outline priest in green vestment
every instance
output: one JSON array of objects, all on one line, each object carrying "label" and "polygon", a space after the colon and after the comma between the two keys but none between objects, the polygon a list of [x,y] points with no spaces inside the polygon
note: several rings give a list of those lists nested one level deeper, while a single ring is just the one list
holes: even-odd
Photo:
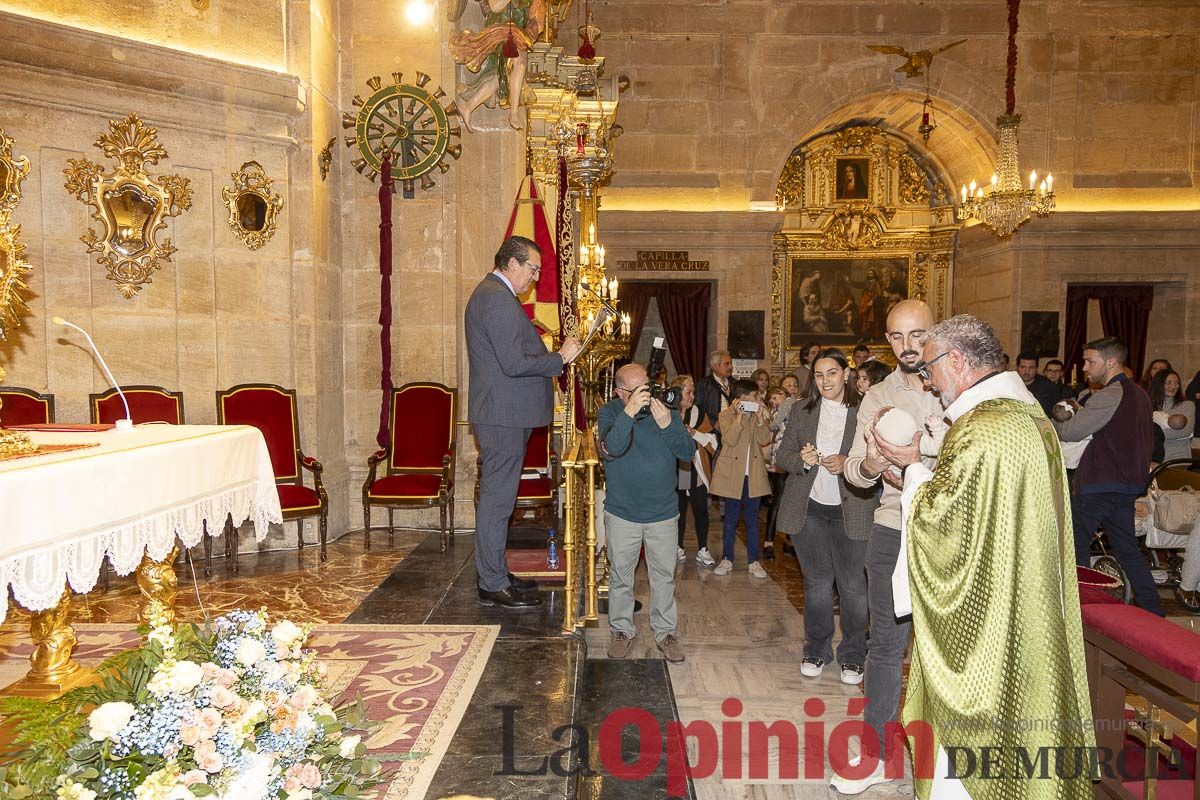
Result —
[{"label": "priest in green vestment", "polygon": [[[898,616],[911,609],[915,642],[902,716],[913,751],[915,787],[920,798],[1092,798],[1091,765],[1095,747],[1085,669],[1068,488],[1058,438],[1040,406],[1015,373],[1000,371],[1001,345],[990,324],[962,314],[934,326],[927,334],[920,373],[938,393],[950,422],[934,472],[920,464],[919,433],[911,445],[893,446],[871,431],[870,444],[904,472],[902,546],[893,584]],[[935,756],[933,773],[921,757]]]}]

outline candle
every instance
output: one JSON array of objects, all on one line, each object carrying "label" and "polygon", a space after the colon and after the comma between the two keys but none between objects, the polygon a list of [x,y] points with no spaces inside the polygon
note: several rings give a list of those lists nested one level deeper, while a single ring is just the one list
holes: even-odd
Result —
[{"label": "candle", "polygon": [[595,244],[595,226],[592,222],[589,226],[589,244]]},{"label": "candle", "polygon": [[1037,175],[1036,170],[1032,170],[1030,174],[1029,179],[1029,187],[1031,191],[1035,188],[1036,183],[1037,179]]},{"label": "candle", "polygon": [[979,199],[983,199],[984,193],[982,187],[978,187],[976,191],[975,197]]},{"label": "candle", "polygon": [[969,191],[971,195],[975,195],[977,184],[973,178],[969,185]]},{"label": "candle", "polygon": [[1046,177],[1046,184],[1048,194],[1053,192],[1053,175],[1048,173]]},{"label": "candle", "polygon": [[608,299],[609,293],[609,283],[607,278],[603,277],[601,281],[601,295],[602,299]]},{"label": "candle", "polygon": [[584,296],[584,288],[582,283],[577,286],[577,299],[582,300]]},{"label": "candle", "polygon": [[616,304],[618,297],[618,281],[615,277],[610,283],[609,287],[610,295],[612,302]]},{"label": "candle", "polygon": [[603,246],[597,246],[598,256],[598,266],[602,269],[604,268],[605,260],[605,250]]},{"label": "candle", "polygon": [[967,188],[965,184],[961,188],[961,195],[962,201],[964,204],[967,200]]},{"label": "candle", "polygon": [[996,191],[995,190],[998,183],[998,175],[993,172],[990,183],[991,183],[992,191]]},{"label": "candle", "polygon": [[581,266],[588,266],[588,251],[586,245],[581,245],[580,250],[580,257],[579,262]]},{"label": "candle", "polygon": [[1045,196],[1047,189],[1047,185],[1045,180],[1042,180],[1039,185],[1038,192],[1040,196]]}]

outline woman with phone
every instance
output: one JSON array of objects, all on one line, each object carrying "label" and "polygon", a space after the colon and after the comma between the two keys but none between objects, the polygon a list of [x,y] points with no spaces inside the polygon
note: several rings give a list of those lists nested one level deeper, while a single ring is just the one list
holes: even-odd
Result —
[{"label": "woman with phone", "polygon": [[792,534],[803,575],[805,642],[801,674],[814,679],[835,656],[832,648],[834,588],[837,584],[843,638],[836,653],[842,682],[853,685],[863,682],[868,614],[868,602],[865,563],[868,538],[878,500],[876,491],[859,489],[845,482],[843,468],[857,431],[857,407],[861,397],[856,387],[848,381],[849,365],[845,355],[838,349],[825,349],[814,360],[807,396],[793,407],[775,463],[788,472],[777,525],[779,531]]},{"label": "woman with phone", "polygon": [[714,575],[727,575],[732,571],[736,533],[739,517],[744,520],[749,573],[756,578],[765,579],[767,574],[760,563],[759,514],[762,497],[770,493],[763,447],[771,442],[770,413],[760,401],[757,384],[747,380],[734,381],[732,389],[733,402],[719,414],[719,427],[721,435],[721,448],[718,452],[712,482],[712,493],[724,498],[723,543],[723,558],[714,571]]}]

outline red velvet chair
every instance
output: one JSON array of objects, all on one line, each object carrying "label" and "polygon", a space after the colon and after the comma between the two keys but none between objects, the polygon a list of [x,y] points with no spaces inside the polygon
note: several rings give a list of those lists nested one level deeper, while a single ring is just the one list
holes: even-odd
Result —
[{"label": "red velvet chair", "polygon": [[[177,425],[184,424],[183,392],[171,392],[162,387],[145,385],[121,387],[129,404],[129,412],[134,424],[159,422]],[[92,423],[113,423],[126,417],[125,406],[116,388],[101,393],[89,395]]]},{"label": "red velvet chair", "polygon": [[0,386],[0,427],[7,425],[49,424],[55,421],[54,394],[41,394],[29,389],[12,386]]},{"label": "red velvet chair", "polygon": [[[441,550],[445,550],[454,533],[454,481],[456,458],[456,424],[457,390],[437,383],[407,383],[392,392],[390,423],[391,439],[389,448],[375,452],[368,460],[369,473],[362,489],[366,548],[370,549],[371,507],[380,506],[388,508],[389,545],[394,541],[393,511],[397,508],[440,508]],[[378,477],[379,464],[385,464],[384,477]]]},{"label": "red velvet chair", "polygon": [[[557,527],[558,511],[558,489],[560,480],[559,459],[551,444],[550,427],[546,426],[532,431],[527,447],[523,464],[523,473],[529,473],[536,469],[539,475],[523,474],[519,484],[515,510],[533,510],[537,519],[544,511],[549,513],[548,527]],[[477,458],[476,481],[474,499],[477,508],[480,492],[480,482],[478,477],[482,471],[481,459]]]},{"label": "red velvet chair", "polygon": [[[326,556],[328,509],[328,497],[322,482],[323,465],[316,459],[305,456],[301,449],[295,391],[271,384],[243,384],[216,393],[218,425],[249,425],[259,428],[265,439],[272,463],[284,521],[298,520],[297,536],[299,549],[304,547],[302,518],[319,516],[320,559],[324,561]],[[227,536],[227,552],[231,550],[236,573],[238,547],[232,543],[232,536]],[[301,469],[311,472],[314,477],[313,489],[304,485]],[[226,526],[227,534],[232,532],[232,523],[227,519]]]}]

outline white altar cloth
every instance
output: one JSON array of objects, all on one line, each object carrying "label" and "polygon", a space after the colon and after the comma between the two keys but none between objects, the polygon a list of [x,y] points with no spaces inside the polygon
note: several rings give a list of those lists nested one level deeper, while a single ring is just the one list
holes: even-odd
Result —
[{"label": "white altar cloth", "polygon": [[[35,444],[98,444],[89,448],[0,461],[0,587],[6,599],[10,586],[17,603],[32,611],[47,610],[58,602],[66,580],[76,592],[89,592],[96,583],[106,554],[118,574],[127,575],[138,567],[145,551],[156,561],[168,556],[177,536],[187,548],[200,543],[207,520],[210,536],[223,533],[225,517],[231,513],[236,526],[251,518],[259,541],[266,537],[269,523],[283,521],[269,454],[260,430],[247,426],[142,425],[129,432],[29,432]],[[6,617],[7,599],[0,604],[0,623]]]}]

